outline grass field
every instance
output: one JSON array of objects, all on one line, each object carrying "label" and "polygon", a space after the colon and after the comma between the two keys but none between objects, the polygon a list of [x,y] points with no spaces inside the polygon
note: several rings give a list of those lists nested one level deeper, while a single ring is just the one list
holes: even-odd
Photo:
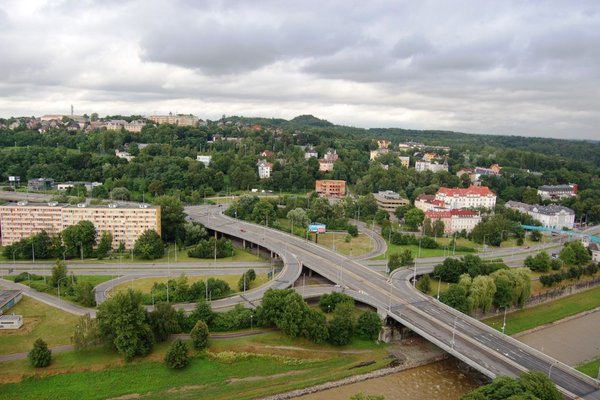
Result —
[{"label": "grass field", "polygon": [[[120,291],[125,291],[130,288],[141,291],[144,293],[150,293],[154,282],[165,283],[170,279],[176,279],[179,277],[175,275],[169,278],[165,277],[142,278],[127,282],[122,283],[114,287],[111,291],[112,294]],[[186,276],[190,285],[195,282],[205,280],[211,277],[214,278],[226,281],[234,293],[238,291],[238,281],[240,280],[241,274],[239,275],[224,275],[204,276],[206,275],[198,276]],[[257,274],[256,280],[252,282],[249,289],[257,287],[269,281],[266,274]]]},{"label": "grass field", "polygon": [[[289,339],[278,332],[248,337],[209,341],[209,352],[198,354],[192,351],[193,357],[187,368],[179,371],[169,370],[162,361],[166,348],[165,344],[158,347],[149,357],[135,360],[127,365],[115,354],[101,349],[83,353],[76,352],[57,354],[49,368],[35,371],[28,366],[25,360],[9,362],[0,364],[0,375],[3,382],[15,381],[31,376],[37,379],[24,379],[20,383],[0,385],[0,398],[46,399],[51,398],[80,399],[101,399],[127,395],[135,399],[137,394],[150,399],[251,399],[279,392],[295,389],[377,369],[389,363],[384,345],[358,341],[348,346],[340,348],[326,345],[318,346],[301,339]],[[350,369],[364,361],[375,361],[371,365]]]},{"label": "grass field", "polygon": [[598,377],[600,368],[600,358],[597,358],[597,359],[581,364],[576,367],[577,370],[591,377],[596,379]]},{"label": "grass field", "polygon": [[36,339],[41,338],[48,343],[49,347],[60,345],[69,344],[77,317],[69,313],[62,311],[30,298],[23,296],[22,300],[14,307],[10,309],[8,313],[13,313],[23,315],[24,319],[24,326],[20,329],[16,331],[0,331],[0,354],[9,354],[30,351],[33,343]]},{"label": "grass field", "polygon": [[318,244],[333,250],[335,242],[335,249],[338,253],[349,256],[358,256],[370,252],[373,248],[373,244],[369,236],[360,233],[357,237],[353,237],[350,242],[344,242],[347,235],[347,232],[327,232],[329,233],[319,235],[318,240]]},{"label": "grass field", "polygon": [[[592,289],[545,304],[530,308],[517,311],[507,314],[506,329],[506,334],[511,335],[549,323],[559,320],[566,317],[590,310],[600,306],[600,286]],[[500,329],[503,321],[503,315],[481,321],[494,328]]]},{"label": "grass field", "polygon": [[[388,255],[394,253],[399,253],[407,249],[411,250],[414,258],[421,258],[436,257],[448,256],[452,255],[452,248],[449,252],[445,249],[430,249],[420,248],[420,257],[419,256],[419,245],[398,245],[392,244],[388,242],[388,249],[386,253],[373,258],[373,260],[380,260],[387,259]],[[478,254],[471,252],[471,253],[456,251],[455,255]]]}]

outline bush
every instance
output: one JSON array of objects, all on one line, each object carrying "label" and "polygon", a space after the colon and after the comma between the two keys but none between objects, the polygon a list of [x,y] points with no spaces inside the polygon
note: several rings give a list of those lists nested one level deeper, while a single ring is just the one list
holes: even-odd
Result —
[{"label": "bush", "polygon": [[191,331],[190,334],[194,348],[198,350],[202,350],[202,349],[206,348],[208,342],[209,330],[207,324],[203,321],[199,320]]},{"label": "bush", "polygon": [[360,315],[357,322],[356,328],[356,332],[358,336],[364,339],[369,340],[377,340],[382,327],[382,323],[381,320],[376,312],[369,311]]},{"label": "bush", "polygon": [[349,234],[353,237],[357,237],[359,232],[357,226],[349,224],[348,229],[347,228],[348,234]]},{"label": "bush", "polygon": [[168,367],[172,369],[179,369],[183,368],[187,366],[189,362],[188,349],[187,345],[180,339],[176,339],[171,345],[165,357],[165,362]]},{"label": "bush", "polygon": [[431,280],[429,275],[425,273],[418,281],[416,285],[417,289],[424,293],[428,293],[430,289],[431,285]]},{"label": "bush", "polygon": [[37,339],[34,343],[32,350],[29,352],[28,357],[31,365],[36,368],[40,368],[47,367],[51,362],[51,351],[48,347],[46,343],[41,339]]},{"label": "bush", "polygon": [[143,234],[139,236],[134,245],[134,254],[144,259],[156,259],[162,257],[164,254],[164,247],[163,242],[160,236],[156,231],[152,230],[146,230]]},{"label": "bush", "polygon": [[337,292],[333,292],[331,293],[327,293],[322,295],[319,301],[319,305],[320,309],[324,312],[334,312],[338,304],[342,303],[346,303],[350,304],[354,307],[354,299],[346,294]]}]

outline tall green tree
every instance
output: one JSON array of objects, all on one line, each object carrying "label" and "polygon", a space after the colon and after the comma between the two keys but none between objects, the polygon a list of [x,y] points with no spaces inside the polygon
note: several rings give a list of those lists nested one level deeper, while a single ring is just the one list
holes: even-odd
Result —
[{"label": "tall green tree", "polygon": [[119,292],[101,304],[98,308],[97,316],[98,324],[101,336],[113,347],[128,361],[132,360],[136,355],[145,355],[149,353],[153,345],[153,335],[149,324],[146,317],[146,312],[142,303],[142,296],[141,292],[129,289],[127,292]]},{"label": "tall green tree", "polygon": [[203,350],[208,345],[209,330],[207,325],[204,321],[200,320],[196,322],[196,323],[190,333],[190,334],[194,348],[198,350]]},{"label": "tall green tree", "polygon": [[181,369],[187,366],[189,362],[188,348],[185,342],[180,339],[176,339],[171,345],[165,357],[165,362],[168,367],[172,369]]},{"label": "tall green tree", "polygon": [[147,230],[139,236],[134,245],[133,251],[135,255],[140,257],[144,259],[154,259],[162,257],[164,254],[164,246],[163,242],[161,238],[156,231],[152,230]]},{"label": "tall green tree", "polygon": [[360,315],[357,321],[356,326],[356,334],[360,337],[367,340],[377,340],[382,327],[382,323],[381,320],[376,312],[369,311]]},{"label": "tall green tree", "polygon": [[404,218],[405,223],[410,230],[418,230],[422,224],[425,216],[422,210],[416,208],[412,208],[405,213]]},{"label": "tall green tree", "polygon": [[158,342],[163,342],[172,334],[180,331],[176,310],[169,303],[159,302],[155,306],[153,311],[148,314],[148,322],[154,335],[154,339]]},{"label": "tall green tree", "polygon": [[161,210],[161,225],[162,239],[167,242],[174,242],[183,239],[185,220],[186,215],[182,203],[177,197],[165,195],[155,198],[154,204],[160,206]]},{"label": "tall green tree", "polygon": [[99,260],[105,259],[112,248],[112,244],[113,238],[111,233],[105,230],[101,235],[96,251],[96,255]]},{"label": "tall green tree", "polygon": [[50,282],[53,287],[58,287],[59,284],[66,286],[67,282],[67,268],[65,262],[59,259],[57,259],[54,267],[52,268],[51,273]]}]

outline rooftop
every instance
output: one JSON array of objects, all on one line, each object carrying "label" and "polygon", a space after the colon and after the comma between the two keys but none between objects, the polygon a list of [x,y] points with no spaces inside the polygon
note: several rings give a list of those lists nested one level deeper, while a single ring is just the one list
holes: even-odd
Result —
[{"label": "rooftop", "polygon": [[546,215],[555,215],[562,212],[567,214],[574,215],[575,213],[572,209],[554,204],[546,206],[540,205],[532,205],[524,203],[514,201],[510,201],[505,204],[510,208],[515,208],[527,210],[527,211]]},{"label": "rooftop", "polygon": [[0,293],[0,308],[5,306],[9,301],[18,296],[22,292],[19,290],[1,290]]},{"label": "rooftop", "polygon": [[39,207],[66,208],[82,208],[97,209],[116,208],[125,209],[148,208],[160,208],[157,206],[145,203],[115,203],[95,205],[81,203],[73,205],[73,204],[60,203],[56,202],[40,203],[21,201],[16,203],[10,203],[0,206],[2,208],[25,207],[29,207],[34,208]]},{"label": "rooftop", "polygon": [[442,187],[438,190],[438,194],[449,196],[455,196],[459,197],[470,196],[496,196],[488,187],[484,186],[473,186],[473,185],[467,188],[450,188]]}]

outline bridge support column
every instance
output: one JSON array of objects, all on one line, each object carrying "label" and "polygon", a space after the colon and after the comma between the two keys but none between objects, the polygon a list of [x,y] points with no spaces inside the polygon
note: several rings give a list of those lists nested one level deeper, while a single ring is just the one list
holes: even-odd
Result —
[{"label": "bridge support column", "polygon": [[393,339],[393,330],[392,328],[388,326],[384,326],[380,332],[379,335],[378,340],[381,341],[385,343],[390,343]]},{"label": "bridge support column", "polygon": [[242,241],[242,246],[245,251],[246,248],[246,241],[244,238]]}]

